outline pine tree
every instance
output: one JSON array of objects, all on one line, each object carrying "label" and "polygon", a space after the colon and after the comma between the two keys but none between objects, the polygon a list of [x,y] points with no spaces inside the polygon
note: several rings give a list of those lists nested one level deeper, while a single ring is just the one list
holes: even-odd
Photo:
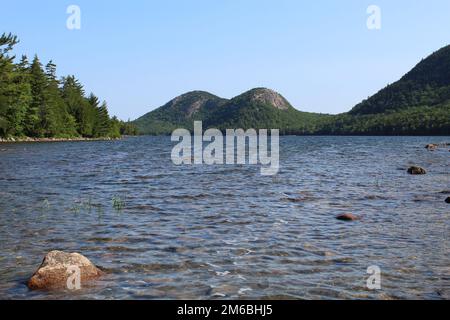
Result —
[{"label": "pine tree", "polygon": [[0,119],[0,133],[4,136],[8,135],[11,127],[10,119],[8,119],[8,115],[10,111],[11,103],[11,93],[13,90],[13,65],[7,57],[0,56]]},{"label": "pine tree", "polygon": [[7,55],[18,42],[17,37],[10,34],[8,35],[4,33],[0,37],[0,135],[6,136],[8,133],[10,127],[10,123],[7,117],[10,106],[10,100],[11,88],[13,76],[13,66],[12,62],[15,57]]},{"label": "pine tree", "polygon": [[36,55],[30,65],[30,80],[32,96],[32,100],[27,114],[26,123],[26,132],[28,136],[35,137],[40,137],[45,136],[48,118],[46,113],[45,102],[45,89],[47,84],[46,77],[39,59]]},{"label": "pine tree", "polygon": [[121,126],[121,122],[115,115],[111,120],[111,131],[110,129],[109,137],[114,138],[118,138],[122,135],[120,134]]},{"label": "pine tree", "polygon": [[109,117],[108,110],[106,102],[104,102],[100,105],[99,99],[92,92],[88,99],[91,106],[95,112],[95,119],[93,131],[93,136],[97,138],[104,137],[108,137],[111,130],[111,122]]},{"label": "pine tree", "polygon": [[22,66],[27,63],[26,57],[22,57],[21,62],[17,65],[13,64],[13,57],[7,55],[14,45],[18,43],[16,36],[2,34],[0,38],[0,119],[0,134],[4,136],[10,135],[13,136],[19,136],[23,135],[23,125],[24,119],[31,97],[30,87],[27,78],[22,73]]},{"label": "pine tree", "polygon": [[56,66],[51,60],[46,66],[46,72],[47,84],[45,90],[45,107],[48,127],[47,132],[48,136],[65,136],[76,135],[75,120],[68,113],[59,88],[59,82],[56,75]]},{"label": "pine tree", "polygon": [[32,100],[32,96],[30,80],[28,69],[29,64],[26,56],[22,56],[20,63],[14,66],[13,79],[13,84],[14,82],[10,108],[8,112],[8,118],[11,125],[10,129],[13,136],[21,136],[25,134],[24,129],[26,116]]},{"label": "pine tree", "polygon": [[73,76],[69,76],[63,79],[62,95],[65,102],[68,108],[69,113],[75,118],[77,125],[77,130],[80,135],[87,137],[93,137],[93,132],[95,117],[95,111],[90,105],[88,100],[84,96],[84,91],[83,87],[77,79]]},{"label": "pine tree", "polygon": [[3,60],[3,59],[8,60],[11,62],[13,61],[15,57],[13,56],[8,56],[8,53],[12,50],[15,45],[19,43],[17,36],[13,35],[10,32],[9,34],[3,33],[0,37],[0,59]]}]

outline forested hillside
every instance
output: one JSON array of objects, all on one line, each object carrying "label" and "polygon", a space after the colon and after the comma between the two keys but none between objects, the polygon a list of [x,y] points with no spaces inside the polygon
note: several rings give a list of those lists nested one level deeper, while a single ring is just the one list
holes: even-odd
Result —
[{"label": "forested hillside", "polygon": [[398,81],[388,86],[353,108],[349,113],[336,116],[332,121],[327,121],[318,133],[327,134],[402,135],[450,135],[450,46],[446,46],[421,61],[409,72]]},{"label": "forested hillside", "polygon": [[51,61],[43,65],[36,55],[30,62],[25,55],[17,62],[12,52],[13,47],[18,43],[17,37],[10,34],[3,34],[0,38],[0,137],[30,137],[45,138],[49,137],[62,138],[82,137],[93,138],[101,138],[105,137],[116,138],[124,134],[136,134],[136,129],[129,123],[125,123],[114,117],[109,117],[108,108],[106,102],[102,102],[92,93],[87,95],[81,83],[73,76],[68,76],[58,79],[56,73],[56,65]]},{"label": "forested hillside", "polygon": [[390,112],[395,112],[409,108],[442,105],[450,100],[450,46],[446,46],[424,59],[415,67],[398,81],[388,86],[366,100],[354,107],[349,113],[353,115],[374,114]]}]

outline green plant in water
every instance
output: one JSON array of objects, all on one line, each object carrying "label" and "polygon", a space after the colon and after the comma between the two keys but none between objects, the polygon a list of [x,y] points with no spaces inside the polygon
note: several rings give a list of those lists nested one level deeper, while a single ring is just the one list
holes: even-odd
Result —
[{"label": "green plant in water", "polygon": [[125,202],[119,197],[118,196],[114,196],[112,199],[113,208],[117,211],[121,211],[123,210],[125,206]]},{"label": "green plant in water", "polygon": [[95,207],[97,208],[97,216],[99,220],[101,220],[103,216],[104,211],[102,206],[98,205],[100,206]]},{"label": "green plant in water", "polygon": [[71,207],[70,211],[74,213],[75,214],[79,214],[81,210],[81,206],[77,204],[75,204]]},{"label": "green plant in water", "polygon": [[48,199],[45,199],[42,203],[37,209],[38,213],[39,211],[41,215],[41,218],[46,218],[45,212],[49,210],[51,205],[50,206],[50,201],[49,203]]},{"label": "green plant in water", "polygon": [[92,198],[90,195],[87,201],[84,201],[83,205],[84,209],[88,211],[90,214],[92,210],[93,205],[94,206],[92,202]]}]

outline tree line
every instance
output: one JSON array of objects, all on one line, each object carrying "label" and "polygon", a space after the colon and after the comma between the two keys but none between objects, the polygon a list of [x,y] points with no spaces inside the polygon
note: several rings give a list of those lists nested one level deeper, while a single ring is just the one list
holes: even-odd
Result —
[{"label": "tree line", "polygon": [[56,72],[56,65],[51,61],[44,66],[36,55],[30,62],[25,55],[17,62],[15,56],[10,54],[15,45],[19,42],[16,36],[9,34],[2,34],[0,38],[0,137],[66,138],[82,137],[91,138],[117,138],[123,135],[137,135],[137,129],[132,123],[120,121],[117,117],[110,117],[107,104],[92,93],[86,95],[83,85],[72,75],[58,79]]}]

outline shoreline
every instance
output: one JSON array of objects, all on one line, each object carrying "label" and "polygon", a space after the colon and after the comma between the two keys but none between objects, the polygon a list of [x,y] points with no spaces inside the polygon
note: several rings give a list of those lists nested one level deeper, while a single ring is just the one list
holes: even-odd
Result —
[{"label": "shoreline", "polygon": [[101,138],[85,138],[81,137],[69,138],[36,138],[24,137],[22,138],[10,138],[6,139],[0,138],[0,144],[4,144],[25,143],[44,143],[55,142],[53,143],[60,142],[83,142],[104,141],[115,141],[120,140],[123,138],[107,138],[109,137]]}]

